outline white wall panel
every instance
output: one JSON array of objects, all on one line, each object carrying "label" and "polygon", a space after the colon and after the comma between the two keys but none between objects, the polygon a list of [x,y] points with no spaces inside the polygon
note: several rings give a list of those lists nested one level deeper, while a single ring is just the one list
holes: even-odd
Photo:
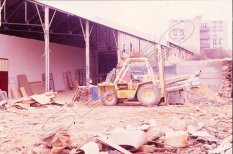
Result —
[{"label": "white wall panel", "polygon": [[[17,75],[22,74],[26,74],[30,82],[35,81],[42,81],[42,75],[45,71],[44,56],[43,57],[44,47],[44,42],[36,40],[21,38],[17,37],[4,35],[0,35],[0,58],[5,58],[9,59],[8,63],[9,73],[9,79],[15,81],[8,81],[15,84]],[[54,81],[56,90],[62,90],[66,88],[63,81],[62,73],[67,71],[71,71],[74,79],[74,70],[78,68],[85,68],[85,49],[69,46],[52,43],[50,43],[50,50],[51,48],[50,57],[50,70],[54,77]],[[9,85],[9,89],[12,86],[18,86],[17,85]]]}]

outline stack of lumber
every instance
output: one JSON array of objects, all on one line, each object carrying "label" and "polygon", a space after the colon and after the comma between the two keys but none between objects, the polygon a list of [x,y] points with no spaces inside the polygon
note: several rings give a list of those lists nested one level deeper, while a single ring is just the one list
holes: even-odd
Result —
[{"label": "stack of lumber", "polygon": [[[49,104],[54,103],[53,98],[55,98],[57,94],[56,92],[45,92],[47,93],[40,94],[36,94],[29,96],[25,96],[20,98],[14,99],[11,101],[10,106],[11,106],[22,109],[23,107],[23,109],[27,109],[28,107],[32,107],[32,106],[34,107],[41,106]],[[25,89],[21,87],[21,90]]]},{"label": "stack of lumber", "polygon": [[26,109],[31,106],[38,107],[36,106],[41,106],[49,104],[54,103],[53,98],[55,98],[57,94],[57,92],[45,92],[43,84],[41,81],[32,82],[28,82],[27,77],[26,75],[17,75],[18,83],[19,88],[12,88],[12,95],[13,99],[9,101],[9,105],[12,107],[14,107],[22,109]]}]

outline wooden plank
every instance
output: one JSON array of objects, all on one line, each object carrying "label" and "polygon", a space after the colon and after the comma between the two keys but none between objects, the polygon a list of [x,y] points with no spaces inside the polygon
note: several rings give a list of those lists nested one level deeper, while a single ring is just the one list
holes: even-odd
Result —
[{"label": "wooden plank", "polygon": [[190,76],[190,74],[187,74],[178,76],[172,77],[170,77],[165,79],[166,84],[170,84],[175,82],[185,80],[189,78]]},{"label": "wooden plank", "polygon": [[51,99],[51,98],[55,98],[57,96],[57,92],[48,92],[44,93],[45,95]]},{"label": "wooden plank", "polygon": [[30,106],[30,104],[18,103],[15,104],[11,106],[14,107],[15,107],[19,109],[28,109]]},{"label": "wooden plank", "polygon": [[44,94],[38,95],[36,94],[29,97],[31,98],[37,102],[41,104],[49,104],[50,102],[50,98],[48,97]]},{"label": "wooden plank", "polygon": [[17,78],[18,82],[18,86],[20,87],[24,87],[27,95],[28,96],[32,95],[32,94],[29,82],[28,81],[26,75],[18,75]]},{"label": "wooden plank", "polygon": [[72,79],[71,72],[69,70],[67,73],[67,81],[69,88],[69,89],[73,89],[74,87],[73,80]]},{"label": "wooden plank", "polygon": [[27,97],[28,96],[26,92],[24,87],[20,87],[19,89],[20,89],[21,94],[23,97]]},{"label": "wooden plank", "polygon": [[33,98],[27,97],[23,97],[22,99],[22,103],[27,104],[31,104],[35,103],[35,100],[31,99]]},{"label": "wooden plank", "polygon": [[7,100],[8,99],[7,95],[5,91],[1,91],[1,88],[0,91],[0,101],[3,100]]},{"label": "wooden plank", "polygon": [[31,90],[33,94],[41,94],[45,93],[45,88],[42,82],[41,81],[37,81],[35,82],[29,82]]},{"label": "wooden plank", "polygon": [[20,92],[19,92],[18,88],[13,88],[11,89],[12,91],[12,95],[14,99],[20,98],[21,96]]}]

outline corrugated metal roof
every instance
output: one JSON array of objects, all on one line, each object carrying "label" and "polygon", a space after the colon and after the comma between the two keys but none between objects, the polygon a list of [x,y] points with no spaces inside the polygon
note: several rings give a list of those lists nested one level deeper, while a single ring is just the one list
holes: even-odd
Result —
[{"label": "corrugated metal roof", "polygon": [[[51,3],[51,1],[32,0],[27,0],[30,1],[35,1],[42,4],[52,7],[52,8],[60,10],[66,12],[66,13],[74,15],[88,20],[105,26],[112,28],[116,30],[118,30],[122,32],[127,33],[134,36],[144,39],[148,41],[155,42],[153,43],[158,42],[155,37],[149,35],[142,32],[140,32],[137,30],[135,30],[132,28],[127,27],[118,23],[115,23],[113,22],[100,17],[96,17],[92,18],[87,16],[81,15],[77,12],[79,11],[72,9],[74,8],[67,7],[64,5],[56,5],[56,3]],[[65,3],[64,0],[63,2]],[[165,44],[164,46],[166,46]]]},{"label": "corrugated metal roof", "polygon": [[153,42],[157,42],[155,38],[155,37],[149,35],[139,31],[132,28],[130,28],[126,26],[122,25],[118,23],[113,22],[109,20],[99,17],[95,16],[97,17],[95,17],[91,20],[96,22],[107,26],[120,31],[123,32],[131,34],[149,41]]}]

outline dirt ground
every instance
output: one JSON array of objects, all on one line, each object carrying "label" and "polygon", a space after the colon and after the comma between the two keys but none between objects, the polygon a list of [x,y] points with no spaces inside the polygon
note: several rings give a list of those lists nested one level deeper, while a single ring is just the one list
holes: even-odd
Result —
[{"label": "dirt ground", "polygon": [[[0,154],[30,153],[29,151],[33,149],[34,144],[39,142],[42,137],[51,133],[55,132],[59,129],[68,129],[68,130],[73,141],[73,146],[80,146],[91,140],[93,135],[100,133],[101,134],[118,127],[136,127],[149,120],[156,119],[156,127],[150,129],[147,133],[148,137],[153,136],[155,132],[159,131],[164,132],[170,128],[171,121],[174,117],[185,120],[187,124],[196,127],[202,127],[203,130],[214,136],[218,139],[221,140],[232,134],[232,104],[217,105],[195,104],[161,106],[147,107],[135,105],[104,106],[94,102],[88,104],[76,103],[74,107],[51,105],[44,107],[37,108],[31,107],[27,110],[14,109],[0,110]],[[190,142],[187,148],[183,148],[173,153],[206,153],[203,147],[204,143],[196,142]],[[57,96],[56,101],[64,101],[71,100],[72,93],[64,93]]]}]

